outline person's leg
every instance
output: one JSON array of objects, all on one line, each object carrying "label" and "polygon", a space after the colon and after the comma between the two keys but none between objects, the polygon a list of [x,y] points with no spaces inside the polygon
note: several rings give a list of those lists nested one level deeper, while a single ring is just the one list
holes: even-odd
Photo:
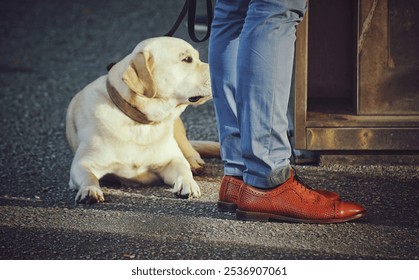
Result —
[{"label": "person's leg", "polygon": [[241,140],[242,155],[246,168],[244,172],[244,180],[247,184],[261,188],[269,188],[279,185],[287,180],[290,175],[289,159],[291,155],[291,149],[287,134],[288,125],[287,112],[290,90],[293,65],[296,26],[302,20],[306,7],[306,0],[289,1],[271,0],[259,1],[255,0],[250,2],[247,15],[243,29],[240,35],[237,63],[237,102],[239,126],[241,134]]},{"label": "person's leg", "polygon": [[217,121],[221,151],[221,156],[224,163],[224,175],[241,176],[244,168],[240,146],[240,132],[237,121],[236,96],[236,84],[237,54],[240,34],[242,30],[247,12],[248,5],[250,0],[240,0],[230,1],[218,0],[215,6],[209,46],[209,61],[211,76],[211,82]]},{"label": "person's leg", "polygon": [[[290,90],[292,63],[294,56],[295,28],[302,17],[305,9],[305,1],[251,0],[248,7],[242,1],[237,0],[233,6],[229,6],[233,1],[218,1],[218,10],[216,5],[214,28],[210,44],[210,63],[214,98],[226,175],[239,175],[243,172],[245,182],[232,176],[224,176],[221,185],[218,206],[221,211],[236,212],[237,219],[267,221],[272,220],[314,223],[328,223],[343,222],[357,219],[365,215],[365,210],[360,204],[343,202],[336,196],[331,197],[312,190],[298,179],[294,171],[289,166],[290,146],[287,136],[287,108]],[[243,26],[243,14],[247,11]]]}]

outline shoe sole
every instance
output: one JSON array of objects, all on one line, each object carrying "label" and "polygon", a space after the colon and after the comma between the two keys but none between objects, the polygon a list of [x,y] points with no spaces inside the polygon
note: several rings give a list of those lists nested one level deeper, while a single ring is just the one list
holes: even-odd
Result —
[{"label": "shoe sole", "polygon": [[220,212],[223,212],[236,213],[237,208],[237,204],[235,203],[220,201],[217,202],[217,207]]},{"label": "shoe sole", "polygon": [[362,212],[352,216],[343,218],[331,219],[302,219],[283,216],[273,214],[269,213],[254,212],[242,211],[238,209],[236,211],[236,217],[238,220],[249,221],[259,221],[263,222],[276,221],[280,222],[299,223],[323,224],[339,223],[346,222],[358,219],[365,216],[367,212]]},{"label": "shoe sole", "polygon": [[228,202],[218,201],[217,203],[217,207],[220,212],[223,212],[236,213],[237,205],[238,204]]}]

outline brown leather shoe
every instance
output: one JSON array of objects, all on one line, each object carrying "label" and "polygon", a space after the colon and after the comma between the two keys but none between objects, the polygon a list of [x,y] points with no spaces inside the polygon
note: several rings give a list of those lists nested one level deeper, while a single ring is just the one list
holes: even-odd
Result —
[{"label": "brown leather shoe", "polygon": [[[242,180],[232,176],[225,175],[222,180],[219,193],[219,201],[217,202],[217,206],[218,210],[222,212],[226,212],[235,213],[237,208],[237,201],[239,192],[241,187],[244,183]],[[330,199],[335,200],[340,200],[339,195],[335,192],[324,190],[314,190],[324,196]]]},{"label": "brown leather shoe", "polygon": [[226,212],[235,213],[237,208],[237,201],[239,192],[241,187],[244,183],[243,181],[237,178],[230,176],[225,175],[222,180],[219,193],[219,200],[217,204],[218,210],[222,212]]},{"label": "brown leather shoe", "polygon": [[291,171],[291,177],[283,184],[271,190],[261,190],[245,184],[244,183],[240,189],[237,201],[238,208],[236,212],[237,219],[244,220],[266,221],[273,220],[289,222],[308,223],[336,223],[354,220],[363,217],[366,213],[365,209],[360,205],[356,203],[330,199],[308,188],[296,178]]}]

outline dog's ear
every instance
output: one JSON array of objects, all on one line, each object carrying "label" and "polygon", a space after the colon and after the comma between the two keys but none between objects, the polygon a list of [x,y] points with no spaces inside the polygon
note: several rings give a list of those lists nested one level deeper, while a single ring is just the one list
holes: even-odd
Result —
[{"label": "dog's ear", "polygon": [[153,60],[150,53],[146,51],[142,51],[137,54],[133,59],[127,69],[124,73],[122,78],[129,88],[137,94],[152,98],[155,97],[156,93],[155,82],[152,75]]}]

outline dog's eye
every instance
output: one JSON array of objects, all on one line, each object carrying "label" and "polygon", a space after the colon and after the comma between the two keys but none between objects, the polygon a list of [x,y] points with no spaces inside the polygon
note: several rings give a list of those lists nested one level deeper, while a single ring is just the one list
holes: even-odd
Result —
[{"label": "dog's eye", "polygon": [[188,56],[189,57],[185,57],[182,61],[188,63],[192,63],[193,61],[192,57]]},{"label": "dog's eye", "polygon": [[203,96],[192,96],[194,97],[190,97],[188,100],[193,103],[198,102],[201,98],[202,100]]}]

